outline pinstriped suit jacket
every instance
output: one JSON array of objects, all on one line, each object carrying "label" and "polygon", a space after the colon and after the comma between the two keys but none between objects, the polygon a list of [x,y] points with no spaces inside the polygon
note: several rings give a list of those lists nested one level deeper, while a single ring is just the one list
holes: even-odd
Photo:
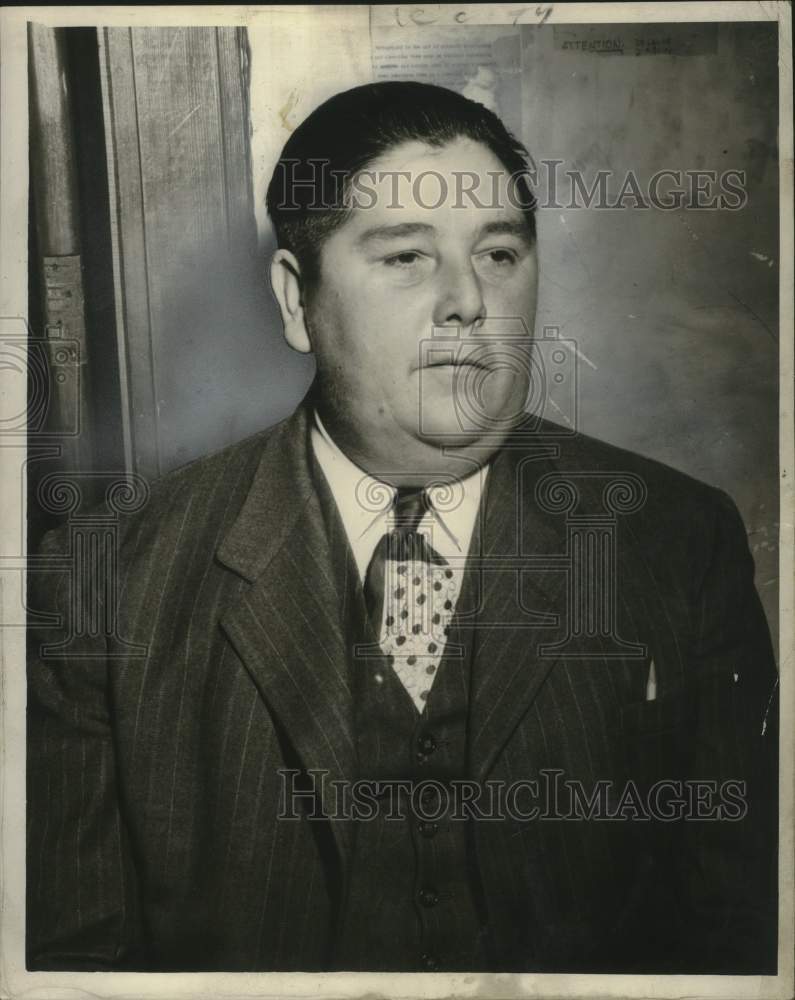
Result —
[{"label": "pinstriped suit jacket", "polygon": [[[39,655],[41,642],[58,642],[58,629],[32,630],[29,664],[28,961],[30,968],[308,970],[331,968],[335,916],[352,848],[351,823],[336,816],[321,822],[279,820],[280,768],[322,769],[330,781],[356,778],[349,658],[342,627],[344,595],[359,582],[338,517],[322,518],[321,496],[309,470],[306,403],[285,423],[163,478],[144,511],[123,520],[118,568],[119,638],[147,649],[140,657],[114,639],[82,637],[65,660]],[[766,625],[752,582],[753,567],[739,515],[727,496],[668,468],[581,436],[558,437],[551,452],[512,440],[494,461],[450,642],[473,647],[468,730],[469,776],[482,782],[579,781],[587,793],[607,781],[612,802],[630,778],[641,791],[660,778],[747,781],[748,814],[736,822],[676,822],[509,818],[472,822],[472,878],[477,880],[495,968],[507,970],[697,972],[770,971],[775,965],[773,771],[775,724],[769,706],[775,671]],[[582,474],[575,517],[604,512],[603,473],[630,473],[646,484],[646,503],[618,519],[615,540],[615,627],[623,642],[645,647],[642,656],[617,653],[606,637],[573,634],[564,650],[554,646],[571,631],[572,578],[553,557],[582,558],[562,510],[538,502],[543,476]],[[70,598],[67,574],[45,571],[32,583],[32,609],[58,610],[68,628]],[[64,531],[48,536],[43,553],[65,551]],[[651,658],[658,678],[656,700],[645,700]],[[536,560],[527,572],[517,571],[517,557]]]}]

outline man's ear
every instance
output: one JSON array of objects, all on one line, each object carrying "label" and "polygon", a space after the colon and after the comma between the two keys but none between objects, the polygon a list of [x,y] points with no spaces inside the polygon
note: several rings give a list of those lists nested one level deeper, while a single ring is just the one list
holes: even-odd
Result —
[{"label": "man's ear", "polygon": [[285,340],[295,351],[302,353],[310,353],[312,348],[305,317],[304,304],[305,298],[300,266],[294,254],[287,249],[278,249],[273,256],[270,267],[270,277],[272,289],[278,303],[283,323]]}]

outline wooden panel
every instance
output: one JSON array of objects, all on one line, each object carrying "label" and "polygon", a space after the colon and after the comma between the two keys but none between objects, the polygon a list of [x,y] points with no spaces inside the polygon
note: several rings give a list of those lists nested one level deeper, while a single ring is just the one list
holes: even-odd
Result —
[{"label": "wooden panel", "polygon": [[244,233],[248,228],[252,247],[256,244],[256,223],[252,210],[251,157],[249,137],[250,125],[248,85],[249,79],[249,52],[245,31],[240,28],[233,31],[216,32],[220,78],[227,83],[220,89],[221,117],[223,123],[224,163],[245,165],[245,171],[236,168],[226,179],[227,203],[226,209],[230,225],[230,235]]},{"label": "wooden panel", "polygon": [[138,470],[145,476],[157,475],[157,425],[154,401],[148,280],[146,262],[146,236],[137,121],[135,82],[132,52],[132,31],[125,29],[106,29],[99,31],[103,93],[106,115],[106,140],[111,211],[111,231],[114,250],[121,387],[126,411],[123,415],[126,461],[130,471]]},{"label": "wooden panel", "polygon": [[103,29],[101,43],[109,156],[112,165],[117,293],[120,301],[123,372],[128,391],[127,420],[131,467],[149,477],[160,476],[181,455],[179,441],[199,379],[208,378],[206,353],[198,356],[211,334],[202,326],[210,321],[204,298],[214,285],[222,293],[227,258],[251,255],[255,242],[247,135],[248,124],[245,35],[234,28],[177,27],[167,28]]},{"label": "wooden panel", "polygon": [[66,82],[66,59],[63,33],[44,25],[30,24],[28,28],[31,93],[31,130],[30,135],[33,171],[31,178],[35,193],[38,236],[42,254],[56,256],[79,253],[78,203],[74,146],[71,124],[71,95]]},{"label": "wooden panel", "polygon": [[92,471],[94,464],[91,428],[91,406],[79,220],[80,211],[73,127],[72,95],[66,72],[67,59],[63,30],[32,23],[29,27],[31,178],[35,203],[37,260],[33,272],[40,276],[41,314],[44,326],[50,375],[48,430],[60,437],[58,467],[71,473]]}]

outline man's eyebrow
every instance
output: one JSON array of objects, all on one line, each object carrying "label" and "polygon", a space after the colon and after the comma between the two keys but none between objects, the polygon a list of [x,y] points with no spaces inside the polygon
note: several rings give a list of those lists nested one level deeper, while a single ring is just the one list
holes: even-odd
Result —
[{"label": "man's eyebrow", "polygon": [[532,233],[526,221],[510,220],[501,220],[484,224],[479,233],[480,238],[487,236],[494,235],[498,236],[503,235],[515,236],[523,240],[528,243],[532,243]]},{"label": "man's eyebrow", "polygon": [[422,223],[402,223],[391,225],[378,226],[366,230],[357,237],[356,243],[361,244],[381,240],[386,240],[415,235],[433,235],[436,231],[433,225]]}]

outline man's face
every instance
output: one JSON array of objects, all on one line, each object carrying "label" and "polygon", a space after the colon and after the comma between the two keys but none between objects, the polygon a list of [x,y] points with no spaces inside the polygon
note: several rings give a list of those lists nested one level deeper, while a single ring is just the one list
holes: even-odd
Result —
[{"label": "man's face", "polygon": [[[347,221],[322,244],[319,282],[306,303],[306,324],[318,367],[322,417],[340,446],[371,474],[388,478],[396,472],[424,474],[452,470],[454,455],[485,461],[520,416],[528,389],[529,350],[536,306],[537,257],[523,214],[506,195],[509,177],[504,167],[485,145],[461,137],[438,149],[416,141],[402,144],[369,165],[367,179],[376,197],[362,196]],[[462,171],[478,176],[474,199],[459,195]]]}]

